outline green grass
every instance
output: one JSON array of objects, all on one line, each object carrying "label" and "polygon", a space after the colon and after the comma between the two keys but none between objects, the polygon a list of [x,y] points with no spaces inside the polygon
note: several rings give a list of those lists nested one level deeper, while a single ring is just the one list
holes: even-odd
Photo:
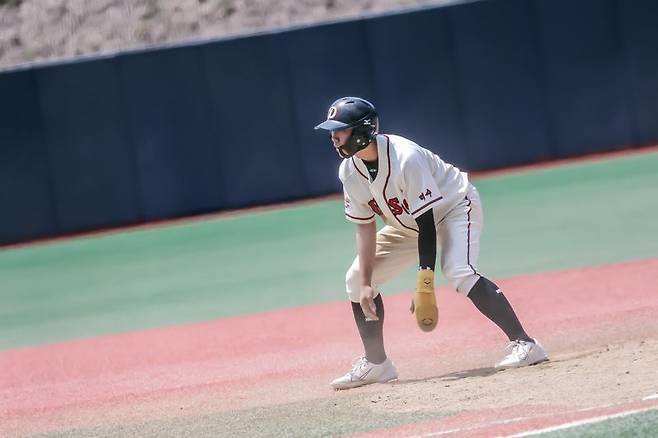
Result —
[{"label": "green grass", "polygon": [[[345,299],[343,279],[354,255],[354,227],[343,218],[341,201],[336,200],[199,222],[194,222],[0,251],[0,349],[4,349],[133,330],[226,317],[286,307]],[[490,278],[658,257],[658,247],[654,238],[658,233],[658,152],[598,162],[573,164],[531,172],[487,178],[476,181],[484,204],[485,228],[482,240],[481,268]],[[409,290],[414,283],[412,268],[384,289],[388,293]]]}]

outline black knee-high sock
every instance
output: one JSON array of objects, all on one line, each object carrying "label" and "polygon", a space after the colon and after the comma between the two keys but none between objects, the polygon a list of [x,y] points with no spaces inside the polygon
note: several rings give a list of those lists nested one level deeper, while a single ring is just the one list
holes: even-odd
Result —
[{"label": "black knee-high sock", "polygon": [[376,314],[380,320],[374,321],[366,321],[363,311],[359,303],[351,303],[355,321],[365,349],[366,358],[369,362],[377,364],[384,362],[387,358],[384,347],[383,336],[384,308],[383,301],[380,294],[373,299],[376,306]]},{"label": "black knee-high sock", "polygon": [[481,313],[487,317],[503,330],[511,341],[516,340],[533,341],[527,334],[523,328],[510,304],[498,287],[492,282],[485,277],[481,277],[472,288],[468,296]]}]

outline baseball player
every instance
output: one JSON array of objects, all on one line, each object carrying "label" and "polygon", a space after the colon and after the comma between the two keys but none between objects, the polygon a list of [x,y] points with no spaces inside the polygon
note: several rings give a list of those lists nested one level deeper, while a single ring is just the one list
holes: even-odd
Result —
[{"label": "baseball player", "polygon": [[[456,291],[471,300],[478,310],[496,324],[510,340],[506,356],[495,366],[503,369],[530,365],[547,360],[547,354],[539,342],[528,336],[501,290],[478,270],[479,244],[483,218],[478,191],[469,181],[467,175],[432,152],[403,137],[378,133],[378,115],[372,103],[357,97],[344,97],[335,101],[329,108],[327,119],[314,128],[330,131],[334,148],[343,159],[338,173],[343,186],[346,218],[356,224],[356,241],[357,255],[346,275],[346,290],[351,302],[355,321],[364,346],[365,356],[356,361],[349,372],[330,383],[334,389],[344,389],[397,379],[398,371],[386,354],[383,339],[384,304],[377,288],[394,277],[414,262],[418,263],[417,282],[410,309],[422,330],[431,331],[436,327],[438,316],[434,287],[437,244],[440,249],[440,269]],[[375,216],[379,216],[386,225],[380,230],[376,229]]]}]

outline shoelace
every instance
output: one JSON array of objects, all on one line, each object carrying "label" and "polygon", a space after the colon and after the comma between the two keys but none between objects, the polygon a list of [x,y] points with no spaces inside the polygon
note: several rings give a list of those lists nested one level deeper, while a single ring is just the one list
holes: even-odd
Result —
[{"label": "shoelace", "polygon": [[509,355],[513,355],[520,358],[524,359],[528,355],[528,351],[524,351],[523,347],[528,343],[516,340],[509,343],[504,349],[509,352]]},{"label": "shoelace", "polygon": [[365,367],[368,362],[367,361],[365,357],[359,357],[354,360],[352,364],[352,368],[349,374],[354,377],[363,367]]}]

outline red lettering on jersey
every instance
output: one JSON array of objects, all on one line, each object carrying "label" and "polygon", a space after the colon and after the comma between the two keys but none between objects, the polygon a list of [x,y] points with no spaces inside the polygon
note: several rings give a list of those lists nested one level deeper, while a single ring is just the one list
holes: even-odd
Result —
[{"label": "red lettering on jersey", "polygon": [[408,214],[410,214],[409,206],[407,200],[405,199],[403,199],[403,205],[404,211]]},{"label": "red lettering on jersey", "polygon": [[368,203],[368,204],[373,211],[374,212],[378,215],[382,216],[383,214],[382,210],[381,210],[376,201],[377,200],[371,199]]},{"label": "red lettering on jersey", "polygon": [[388,200],[388,205],[393,215],[397,216],[403,213],[403,209],[398,198],[396,197]]}]

